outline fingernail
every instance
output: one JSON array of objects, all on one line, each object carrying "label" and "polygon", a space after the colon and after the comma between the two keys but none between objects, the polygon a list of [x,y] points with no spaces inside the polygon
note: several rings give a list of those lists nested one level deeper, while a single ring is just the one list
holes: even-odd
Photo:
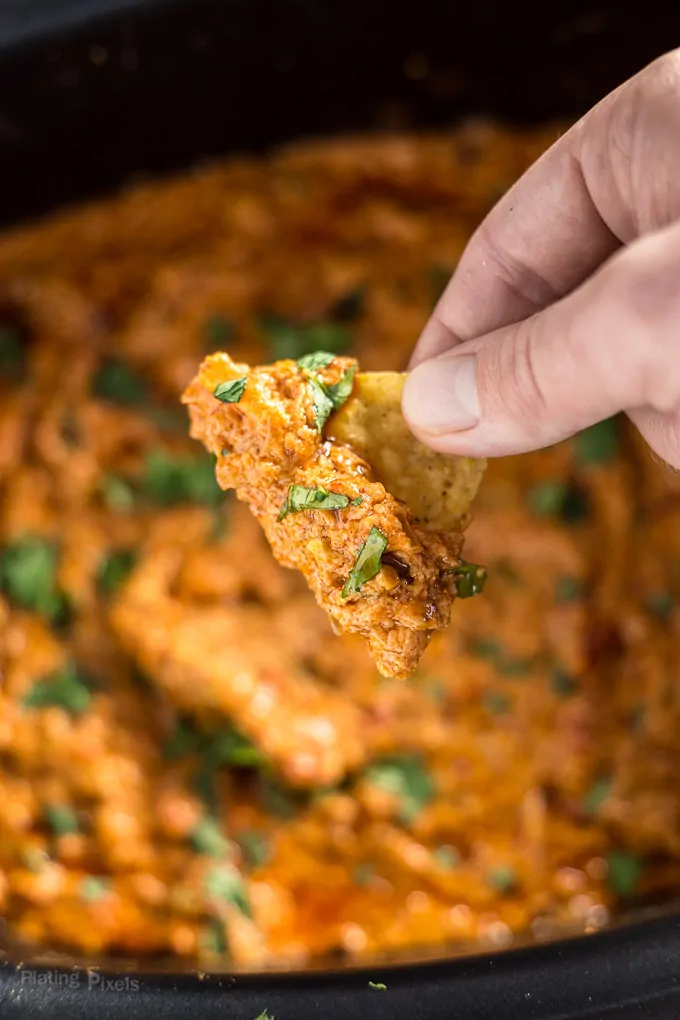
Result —
[{"label": "fingernail", "polygon": [[454,355],[425,362],[414,369],[408,376],[405,384],[402,404],[403,412],[409,424],[417,430],[435,435],[470,429],[478,423],[480,418],[480,408],[477,390],[476,369],[476,358],[472,355]]}]

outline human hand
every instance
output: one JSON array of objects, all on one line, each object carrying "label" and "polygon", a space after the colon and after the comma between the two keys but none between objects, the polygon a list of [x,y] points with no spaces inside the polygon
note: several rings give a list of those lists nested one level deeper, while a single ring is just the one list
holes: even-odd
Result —
[{"label": "human hand", "polygon": [[657,455],[680,469],[680,49],[662,56],[603,100],[552,146],[500,200],[473,236],[416,346],[404,392],[403,412],[417,438],[438,451],[473,456],[503,456],[548,446],[620,411],[625,410]]}]

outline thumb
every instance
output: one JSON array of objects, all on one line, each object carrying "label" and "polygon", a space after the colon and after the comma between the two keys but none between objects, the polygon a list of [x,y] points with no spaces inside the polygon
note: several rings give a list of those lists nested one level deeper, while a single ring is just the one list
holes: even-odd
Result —
[{"label": "thumb", "polygon": [[406,379],[402,409],[410,428],[423,443],[440,452],[481,457],[511,455],[551,445],[619,411],[628,411],[659,454],[675,466],[680,466],[680,287],[677,280],[680,261],[680,223],[650,235],[618,252],[578,289],[534,316],[457,346],[415,368]]}]

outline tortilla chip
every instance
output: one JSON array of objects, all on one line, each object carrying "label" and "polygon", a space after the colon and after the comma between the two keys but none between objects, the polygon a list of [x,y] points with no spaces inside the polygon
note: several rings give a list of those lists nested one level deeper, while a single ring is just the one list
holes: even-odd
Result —
[{"label": "tortilla chip", "polygon": [[487,461],[463,457],[447,456],[432,451],[413,436],[401,412],[401,400],[406,374],[393,372],[358,373],[350,398],[330,419],[325,430],[327,437],[352,446],[372,467],[376,476],[389,492],[405,503],[423,526],[436,531],[459,531],[466,524],[470,506],[478,490]]}]

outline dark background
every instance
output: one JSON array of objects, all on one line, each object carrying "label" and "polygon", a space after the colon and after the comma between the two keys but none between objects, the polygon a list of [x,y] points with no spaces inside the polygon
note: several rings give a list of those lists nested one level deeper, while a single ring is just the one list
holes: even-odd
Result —
[{"label": "dark background", "polygon": [[437,0],[270,0],[0,0],[0,224],[32,216],[55,205],[112,188],[132,174],[167,172],[232,149],[261,149],[291,137],[369,127],[448,124],[462,113],[482,111],[521,121],[579,113],[653,57],[680,44],[680,10],[666,0],[642,4],[563,2],[557,3]]}]

